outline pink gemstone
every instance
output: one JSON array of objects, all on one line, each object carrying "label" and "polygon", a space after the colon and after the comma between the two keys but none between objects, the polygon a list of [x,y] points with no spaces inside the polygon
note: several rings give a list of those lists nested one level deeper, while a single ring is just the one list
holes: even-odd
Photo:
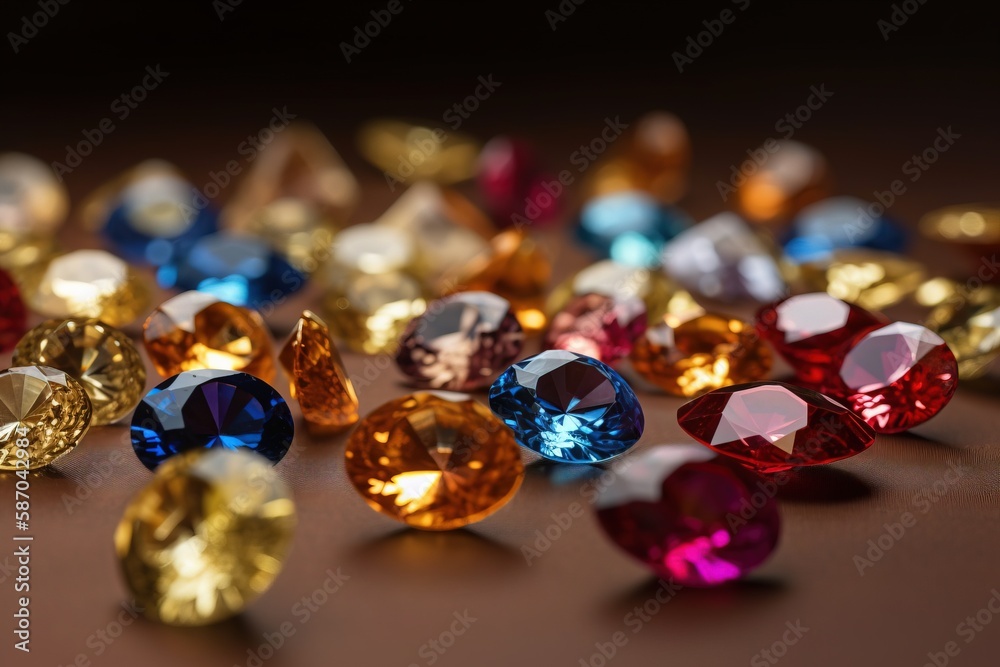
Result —
[{"label": "pink gemstone", "polygon": [[747,474],[739,474],[718,460],[708,451],[694,445],[660,445],[633,455],[621,467],[611,483],[603,489],[595,504],[598,521],[605,533],[622,549],[648,566],[661,578],[686,586],[714,586],[742,577],[758,566],[775,550],[780,534],[780,517],[776,503],[770,494],[760,492]]},{"label": "pink gemstone", "polygon": [[519,355],[523,346],[524,333],[507,300],[488,292],[464,292],[431,302],[426,313],[412,320],[402,337],[396,359],[399,369],[417,386],[425,388],[465,391],[489,385],[498,373],[506,369]]},{"label": "pink gemstone", "polygon": [[609,365],[630,354],[634,343],[647,329],[647,312],[644,302],[636,297],[617,297],[591,293],[575,297],[558,313],[553,317],[544,342],[546,349],[559,349],[571,351],[597,359]]},{"label": "pink gemstone", "polygon": [[551,184],[559,182],[554,178],[541,173],[534,151],[525,141],[499,136],[489,141],[481,151],[479,158],[477,182],[487,208],[499,227],[511,226],[515,215],[525,217],[536,223],[544,223],[553,220],[559,213],[561,192],[555,190]]}]

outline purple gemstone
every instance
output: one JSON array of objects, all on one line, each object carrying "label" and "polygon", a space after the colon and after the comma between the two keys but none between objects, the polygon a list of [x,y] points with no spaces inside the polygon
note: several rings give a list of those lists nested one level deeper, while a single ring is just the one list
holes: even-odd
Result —
[{"label": "purple gemstone", "polygon": [[553,318],[545,339],[545,348],[567,350],[597,359],[607,364],[611,364],[630,354],[635,340],[647,330],[647,312],[644,302],[636,297],[617,297],[592,293],[575,297]]}]

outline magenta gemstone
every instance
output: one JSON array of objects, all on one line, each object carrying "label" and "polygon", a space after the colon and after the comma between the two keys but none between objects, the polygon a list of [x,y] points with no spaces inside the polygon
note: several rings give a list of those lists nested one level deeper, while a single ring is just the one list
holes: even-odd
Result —
[{"label": "magenta gemstone", "polygon": [[563,309],[553,317],[544,342],[546,349],[560,349],[574,352],[597,359],[607,364],[612,364],[630,353],[635,341],[647,330],[647,311],[643,301],[635,297],[617,297],[591,293],[574,297]]},{"label": "magenta gemstone", "polygon": [[[536,223],[545,223],[554,219],[560,211],[560,198],[562,186],[556,179],[542,173],[533,149],[524,141],[503,136],[498,136],[486,143],[479,155],[477,183],[487,208],[498,225],[504,227],[512,225],[516,216],[525,217]],[[559,186],[558,190],[553,183]]]},{"label": "magenta gemstone", "polygon": [[26,331],[27,312],[17,285],[11,277],[0,268],[0,351],[8,351],[14,348]]},{"label": "magenta gemstone", "polygon": [[661,445],[632,455],[609,485],[603,489],[595,504],[598,523],[616,545],[651,568],[659,577],[686,586],[703,587],[714,586],[743,577],[766,560],[776,547],[780,533],[780,517],[774,497],[758,490],[748,474],[739,474],[703,448],[693,445]]}]

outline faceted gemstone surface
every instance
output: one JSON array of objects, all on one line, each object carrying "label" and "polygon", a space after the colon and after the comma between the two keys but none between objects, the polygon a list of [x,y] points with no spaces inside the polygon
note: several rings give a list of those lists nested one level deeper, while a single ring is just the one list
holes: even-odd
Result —
[{"label": "faceted gemstone surface", "polygon": [[291,396],[298,401],[309,430],[318,434],[336,433],[356,423],[359,418],[359,402],[352,383],[346,373],[339,353],[331,338],[329,329],[324,321],[308,309],[302,315],[279,356],[280,361],[289,379]]},{"label": "faceted gemstone surface", "polygon": [[295,507],[288,487],[280,480],[266,460],[254,454],[240,451],[208,450],[178,455],[156,470],[152,480],[130,500],[114,534],[114,545],[125,581],[138,606],[147,617],[172,626],[196,626],[209,624],[234,616],[270,587],[282,568],[292,542],[296,521]]},{"label": "faceted gemstone surface", "polygon": [[637,297],[618,298],[600,294],[588,294],[574,297],[565,308],[555,315],[545,337],[545,348],[567,350],[597,359],[611,365],[629,354],[635,341],[647,330],[647,316],[645,304]]},{"label": "faceted gemstone surface", "polygon": [[494,220],[503,227],[513,224],[515,215],[525,216],[529,206],[537,207],[537,215],[531,217],[534,224],[544,224],[552,221],[560,211],[560,201],[544,190],[544,183],[556,179],[551,175],[543,174],[533,147],[525,141],[505,136],[497,136],[486,143],[479,155],[476,178],[478,187]]},{"label": "faceted gemstone surface", "polygon": [[523,345],[524,333],[505,299],[487,292],[464,292],[430,303],[427,312],[411,322],[402,336],[396,359],[399,368],[414,385],[433,389],[466,390],[489,385],[498,373],[519,355]]},{"label": "faceted gemstone surface", "polygon": [[0,235],[9,235],[13,238],[53,235],[65,219],[69,208],[68,196],[66,190],[48,165],[29,155],[18,153],[2,153],[0,157]]},{"label": "faceted gemstone surface", "polygon": [[926,268],[918,262],[895,254],[863,249],[843,249],[833,251],[826,259],[800,264],[799,271],[803,282],[808,289],[815,291],[825,291],[835,297],[870,310],[879,311],[898,303],[918,289],[926,277]]},{"label": "faceted gemstone surface", "polygon": [[845,355],[838,376],[824,386],[827,393],[841,399],[878,433],[894,433],[907,430],[926,421],[938,413],[950,400],[958,386],[958,366],[954,355],[940,336],[919,325],[902,322],[896,322],[870,332],[858,340]]},{"label": "faceted gemstone surface", "polygon": [[25,332],[27,315],[24,303],[21,297],[21,293],[16,284],[6,271],[0,270],[0,351],[8,351],[13,347]]},{"label": "faceted gemstone surface", "polygon": [[[79,383],[62,371],[43,366],[15,367],[0,372],[0,470],[38,469],[48,465],[75,448],[91,426],[92,410],[88,397]],[[19,440],[26,445],[22,448],[18,444]]]},{"label": "faceted gemstone surface", "polygon": [[447,530],[461,527],[481,520],[498,510],[512,498],[523,480],[524,472],[519,450],[510,431],[482,406],[467,395],[444,392],[421,392],[390,401],[364,418],[351,436],[345,452],[347,475],[358,492],[373,509],[413,527],[430,530]]},{"label": "faceted gemstone surface", "polygon": [[28,296],[29,306],[39,314],[52,318],[84,317],[97,318],[113,326],[123,326],[136,320],[148,308],[149,294],[147,286],[126,262],[111,254],[100,250],[77,250],[55,258],[49,263],[34,292]]},{"label": "faceted gemstone surface", "polygon": [[632,351],[631,361],[635,371],[647,380],[670,394],[686,397],[694,397],[711,390],[736,384],[760,380],[766,377],[772,365],[771,353],[758,337],[749,322],[709,312],[689,318],[669,317],[662,323],[650,328],[638,338]]},{"label": "faceted gemstone surface", "polygon": [[17,366],[38,365],[47,366],[65,372],[78,382],[87,393],[93,408],[93,425],[116,423],[137,405],[145,389],[146,373],[143,362],[131,339],[122,332],[96,319],[72,318],[64,321],[52,320],[44,322],[27,333],[14,350],[12,363]]},{"label": "faceted gemstone surface", "polygon": [[549,350],[514,364],[497,379],[490,389],[489,399],[491,410],[513,430],[519,444],[551,460],[570,463],[593,463],[606,460],[625,452],[637,442],[643,432],[644,416],[636,396],[624,379],[608,366],[595,359],[564,350]]},{"label": "faceted gemstone surface", "polygon": [[328,320],[336,335],[353,350],[369,354],[394,353],[398,347],[399,338],[412,319],[422,314],[427,306],[422,287],[416,279],[404,273],[394,272],[379,274],[357,273],[342,292],[332,290],[327,293],[325,303]]},{"label": "faceted gemstone surface", "polygon": [[211,295],[192,291],[175,296],[158,306],[146,320],[143,327],[143,340],[151,362],[161,376],[168,377],[184,371],[203,369],[222,369],[248,372],[267,381],[273,380],[275,371],[270,338],[262,318],[257,312],[221,301]]},{"label": "faceted gemstone surface", "polygon": [[785,220],[804,206],[828,195],[830,190],[830,171],[826,160],[816,149],[796,141],[782,140],[771,148],[761,146],[756,152],[767,155],[762,164],[747,176],[737,192],[737,198],[740,210],[751,221],[769,223]]},{"label": "faceted gemstone surface", "polygon": [[289,197],[285,197],[274,201],[262,207],[249,217],[245,226],[246,233],[264,240],[296,269],[307,275],[316,272],[328,258],[334,235],[335,229],[329,218],[323,216],[319,208],[307,200]]},{"label": "faceted gemstone surface", "polygon": [[755,319],[757,330],[793,368],[800,379],[809,384],[819,383],[834,369],[838,368],[850,344],[862,334],[885,325],[885,319],[858,306],[833,297],[824,292],[793,296],[763,307],[758,312]]},{"label": "faceted gemstone surface", "polygon": [[666,243],[690,226],[691,222],[687,215],[678,209],[663,205],[648,194],[636,190],[609,194],[590,201],[582,209],[578,222],[577,233],[581,241],[600,255],[628,265],[643,267],[653,267],[658,264],[661,251]]},{"label": "faceted gemstone surface", "polygon": [[223,370],[199,370],[180,373],[153,388],[139,404],[133,416],[131,430],[132,446],[143,465],[152,470],[174,454],[201,449],[243,449],[257,452],[273,463],[280,461],[291,444],[293,436],[293,421],[285,400],[267,383],[249,374]]},{"label": "faceted gemstone surface", "polygon": [[858,247],[895,252],[902,252],[905,248],[908,240],[905,230],[895,221],[883,216],[873,217],[868,213],[870,203],[857,198],[843,196],[824,199],[801,210],[793,221],[791,233],[786,239],[784,245],[786,256],[797,262],[821,260],[829,255],[834,249]]},{"label": "faceted gemstone surface", "polygon": [[361,153],[367,160],[386,174],[387,179],[409,184],[422,179],[444,184],[459,182],[474,177],[476,160],[481,146],[468,135],[453,131],[445,133],[433,123],[422,125],[394,119],[376,119],[364,124],[359,132],[358,147]]},{"label": "faceted gemstone surface", "polygon": [[796,467],[829,463],[858,454],[873,444],[875,433],[869,426],[846,407],[818,392],[777,382],[757,382],[718,389],[685,404],[678,411],[678,423],[687,433],[706,446],[760,472],[776,472]]},{"label": "faceted gemstone surface", "polygon": [[985,286],[978,289],[949,298],[936,307],[928,317],[928,326],[939,334],[956,356],[960,378],[971,379],[982,376],[1000,353],[1000,288]]},{"label": "faceted gemstone surface", "polygon": [[[616,545],[652,569],[657,576],[684,586],[706,587],[718,585],[744,576],[762,563],[775,550],[780,534],[780,516],[776,501],[765,494],[762,501],[753,496],[761,494],[748,480],[717,460],[709,451],[695,445],[662,445],[636,453],[626,462],[610,484],[604,487],[594,505],[600,526]],[[746,508],[753,506],[753,511],[746,520]]]},{"label": "faceted gemstone surface", "polygon": [[787,289],[780,270],[768,247],[739,216],[731,213],[720,213],[681,233],[663,249],[663,267],[669,275],[695,294],[726,301],[749,299],[763,302],[772,301],[784,295]]}]

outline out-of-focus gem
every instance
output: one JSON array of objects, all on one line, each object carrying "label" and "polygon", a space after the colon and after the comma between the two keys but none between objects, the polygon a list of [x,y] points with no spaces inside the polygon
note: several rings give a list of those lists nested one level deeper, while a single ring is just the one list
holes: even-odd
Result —
[{"label": "out-of-focus gem", "polygon": [[318,208],[307,200],[288,197],[276,200],[262,207],[247,220],[246,232],[265,241],[302,273],[313,274],[328,258],[335,231],[330,221],[322,216]]},{"label": "out-of-focus gem", "polygon": [[26,326],[27,313],[18,287],[9,275],[0,268],[0,352],[4,352],[13,348],[24,333]]},{"label": "out-of-focus gem", "polygon": [[823,464],[843,459],[862,452],[873,444],[875,435],[871,427],[847,408],[818,392],[777,382],[757,382],[718,389],[685,404],[678,411],[678,423],[687,433],[706,446],[760,472],[777,472],[795,467]]},{"label": "out-of-focus gem", "polygon": [[198,626],[217,622],[236,615],[271,586],[283,566],[292,542],[296,521],[295,507],[288,488],[262,458],[249,452],[216,450],[192,452],[172,458],[157,470],[152,480],[131,499],[115,531],[114,544],[126,584],[139,608],[148,618],[174,626]]},{"label": "out-of-focus gem", "polygon": [[620,298],[594,293],[574,297],[566,307],[554,316],[544,342],[546,349],[567,350],[593,358],[611,365],[629,354],[635,342],[647,329],[647,314],[645,304],[637,297]]},{"label": "out-of-focus gem", "polygon": [[52,235],[66,218],[69,206],[67,191],[58,180],[48,165],[33,157],[19,153],[0,153],[0,235],[8,235],[14,238],[20,238],[36,236],[41,237]]},{"label": "out-of-focus gem", "polygon": [[132,418],[131,435],[133,449],[142,464],[152,470],[173,455],[197,449],[244,449],[254,451],[275,463],[281,460],[292,443],[294,426],[290,411],[284,399],[267,383],[249,374],[224,370],[199,370],[180,373],[160,384],[149,392],[138,405]]},{"label": "out-of-focus gem", "polygon": [[927,326],[937,332],[956,356],[961,379],[971,379],[982,376],[991,364],[1000,354],[1000,288],[984,286],[960,295],[956,293],[940,303],[928,316]]},{"label": "out-of-focus gem", "polygon": [[43,235],[21,236],[0,232],[0,269],[7,271],[21,288],[23,294],[27,295],[34,291],[50,261],[61,253],[55,235]]},{"label": "out-of-focus gem", "polygon": [[92,408],[86,393],[79,383],[61,370],[35,365],[22,367],[16,366],[0,372],[0,470],[29,470],[45,467],[74,448],[87,432],[91,424]]},{"label": "out-of-focus gem", "polygon": [[361,127],[358,139],[358,148],[365,159],[384,172],[386,180],[391,184],[409,184],[419,180],[430,180],[438,183],[449,184],[468,179],[475,175],[476,160],[480,151],[479,143],[467,135],[429,126],[412,124],[404,121],[377,118]]},{"label": "out-of-focus gem", "polygon": [[661,578],[685,586],[709,587],[740,578],[759,566],[775,550],[780,534],[780,517],[776,501],[758,490],[732,468],[715,459],[711,453],[695,445],[661,445],[638,453],[623,462],[610,483],[602,488],[594,506],[601,528],[617,546],[649,567]]},{"label": "out-of-focus gem", "polygon": [[422,287],[418,281],[404,272],[378,274],[358,273],[342,291],[329,291],[325,301],[328,320],[336,335],[352,349],[367,354],[394,353],[398,346],[399,338],[411,320],[424,312],[427,306]]},{"label": "out-of-focus gem", "polygon": [[18,344],[13,354],[12,364],[17,366],[38,365],[51,367],[64,372],[80,383],[90,399],[93,411],[93,425],[116,423],[137,405],[145,389],[146,373],[141,357],[129,337],[120,331],[96,319],[74,318],[62,321],[54,320],[44,322],[28,332]]},{"label": "out-of-focus gem", "polygon": [[792,231],[784,246],[786,256],[797,262],[816,261],[828,256],[835,249],[856,247],[895,252],[900,252],[906,247],[908,239],[904,230],[898,223],[884,216],[872,216],[869,211],[870,203],[853,197],[833,197],[819,201],[801,210],[793,222]]},{"label": "out-of-focus gem", "polygon": [[497,379],[490,389],[489,398],[491,410],[513,430],[518,443],[550,460],[571,463],[594,463],[607,460],[625,452],[637,442],[643,431],[644,419],[642,409],[633,391],[621,376],[608,366],[595,359],[564,350],[549,350],[514,364]]},{"label": "out-of-focus gem", "polygon": [[880,311],[898,303],[916,291],[924,281],[926,271],[921,263],[898,255],[870,250],[845,249],[835,251],[826,259],[799,265],[800,276],[807,289],[814,291],[825,291],[837,298],[857,305],[869,310]]},{"label": "out-of-focus gem", "polygon": [[416,263],[416,250],[414,242],[410,235],[388,227],[369,223],[351,226],[338,233],[333,242],[328,282],[348,281],[348,276],[355,272],[367,274],[386,274],[410,269]]},{"label": "out-of-focus gem", "polygon": [[143,338],[148,356],[159,374],[168,377],[184,371],[207,369],[221,369],[247,372],[268,381],[274,380],[275,372],[271,343],[264,321],[257,312],[221,301],[209,294],[194,291],[182,293],[168,300],[156,308],[143,324]]},{"label": "out-of-focus gem", "polygon": [[[492,216],[502,227],[512,225],[518,215],[529,219],[538,224],[546,224],[557,217],[561,209],[560,195],[565,186],[559,183],[554,176],[542,173],[536,156],[531,146],[524,141],[503,136],[499,136],[490,140],[483,148],[478,160],[477,184]],[[558,184],[559,190],[544,187],[554,182]]]},{"label": "out-of-focus gem", "polygon": [[520,353],[523,346],[524,334],[506,299],[487,292],[462,292],[431,303],[425,313],[411,322],[402,336],[396,359],[399,368],[414,385],[426,388],[452,390],[469,390],[489,385],[500,371],[506,368]]},{"label": "out-of-focus gem", "polygon": [[981,254],[985,247],[1000,246],[1000,206],[980,203],[949,206],[929,212],[920,220],[919,227],[921,234],[934,241],[941,241],[965,246]]},{"label": "out-of-focus gem", "polygon": [[449,530],[480,521],[498,510],[512,498],[522,482],[524,473],[519,450],[510,431],[482,406],[467,395],[442,392],[421,392],[390,401],[364,418],[350,438],[345,454],[347,475],[356,489],[372,509],[411,526],[427,530]]},{"label": "out-of-focus gem", "polygon": [[[775,222],[787,219],[803,207],[830,194],[830,177],[827,161],[817,150],[799,142],[787,140],[773,141],[753,151],[752,156],[739,167],[734,166],[731,178],[732,183],[742,182],[737,191],[738,204],[741,211],[749,220],[756,222]],[[723,191],[720,185],[720,194],[727,194]]]},{"label": "out-of-focus gem", "polygon": [[954,280],[940,276],[933,277],[923,282],[918,288],[914,294],[915,301],[920,305],[930,308],[934,308],[941,305],[961,292],[963,286]]},{"label": "out-of-focus gem", "polygon": [[632,266],[649,267],[656,266],[665,244],[690,226],[691,222],[687,215],[678,209],[664,205],[645,193],[637,191],[611,193],[588,202],[581,211],[577,229],[578,236],[583,243],[601,255]]},{"label": "out-of-focus gem", "polygon": [[718,388],[764,379],[771,368],[771,353],[758,337],[750,324],[738,319],[711,313],[705,313],[689,318],[667,317],[665,321],[647,330],[636,342],[631,355],[632,366],[642,377],[670,394],[686,397],[693,397]]},{"label": "out-of-focus gem", "polygon": [[352,383],[344,369],[343,363],[325,322],[311,311],[305,310],[279,356],[280,361],[289,379],[291,397],[297,400],[309,430],[317,435],[337,433],[357,422],[359,418],[359,402]]},{"label": "out-of-focus gem", "polygon": [[149,291],[146,285],[127,263],[111,254],[100,250],[77,250],[55,258],[48,265],[35,291],[28,295],[28,304],[35,312],[51,318],[86,317],[99,319],[113,326],[123,326],[136,320],[148,307]]}]

